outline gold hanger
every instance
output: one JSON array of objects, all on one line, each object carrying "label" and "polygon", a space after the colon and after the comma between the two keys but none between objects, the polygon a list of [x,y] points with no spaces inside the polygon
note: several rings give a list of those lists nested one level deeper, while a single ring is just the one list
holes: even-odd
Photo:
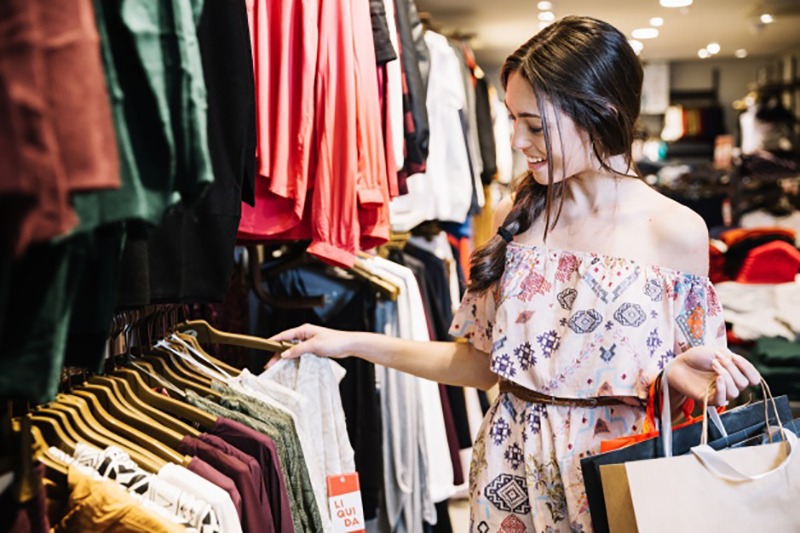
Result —
[{"label": "gold hanger", "polygon": [[134,370],[127,368],[117,368],[113,373],[117,376],[126,380],[136,394],[145,402],[153,407],[177,417],[197,424],[204,429],[211,429],[217,423],[217,417],[196,407],[181,402],[174,399],[155,392],[145,383],[144,379],[140,373]]},{"label": "gold hanger", "polygon": [[111,415],[128,424],[133,428],[142,432],[167,446],[173,450],[179,445],[184,436],[165,427],[141,412],[137,412],[113,396],[109,389],[98,385],[86,382],[72,391],[77,395],[87,393],[95,396],[100,403]]},{"label": "gold hanger", "polygon": [[29,416],[34,428],[36,428],[40,436],[44,435],[44,440],[51,445],[56,447],[70,454],[74,453],[76,443],[64,430],[57,420],[48,416],[45,416],[41,413],[33,412]]},{"label": "gold hanger", "polygon": [[[48,443],[38,425],[34,425],[30,428],[34,446],[34,448],[38,449],[38,453],[35,454],[35,458],[46,466],[45,477],[55,484],[61,489],[67,489],[67,484],[68,466],[50,454]],[[50,499],[51,494],[48,490],[48,502]],[[57,423],[54,427],[58,428]]]},{"label": "gold hanger", "polygon": [[257,337],[239,334],[222,332],[214,328],[204,320],[191,320],[178,325],[177,329],[185,333],[192,332],[201,345],[218,344],[237,346],[259,350],[279,353],[285,351],[293,346],[293,343],[284,341],[280,342],[272,341]]},{"label": "gold hanger", "polygon": [[167,461],[179,464],[183,464],[184,456],[171,449],[163,443],[134,428],[113,416],[102,406],[97,396],[85,390],[73,390],[72,393],[78,400],[82,399],[90,410],[105,428],[121,438],[125,444],[132,443]]},{"label": "gold hanger", "polygon": [[116,376],[94,376],[89,379],[89,383],[107,388],[112,391],[122,401],[128,404],[133,411],[142,413],[143,414],[176,433],[182,435],[198,436],[200,432],[176,418],[165,413],[149,405],[133,392],[128,382],[123,379]]},{"label": "gold hanger", "polygon": [[400,293],[399,287],[371,272],[364,264],[361,259],[357,258],[353,267],[349,270],[357,275],[371,284],[383,294],[391,301],[396,301]]},{"label": "gold hanger", "polygon": [[[161,345],[157,345],[151,354],[162,357],[175,372],[180,376],[188,380],[195,382],[199,385],[210,388],[211,384],[211,380],[209,377],[202,375],[188,364],[185,360]],[[162,342],[169,344],[169,348],[179,351],[188,356],[187,350],[182,346],[167,339]]]},{"label": "gold hanger", "polygon": [[[131,442],[112,432],[97,420],[84,399],[78,397],[61,394],[57,396],[57,401],[50,405],[54,408],[71,411],[78,414],[73,421],[78,420],[77,427],[84,432],[88,440],[102,449],[112,445],[123,449],[130,455],[131,459],[144,469],[154,473],[159,471],[167,462],[135,442]],[[92,427],[104,430],[108,433],[101,433],[87,428],[83,421]]]},{"label": "gold hanger", "polygon": [[220,394],[210,388],[198,384],[180,375],[168,364],[166,360],[154,355],[144,355],[143,360],[152,365],[156,372],[173,384],[183,389],[190,389],[202,396],[210,396],[216,399],[222,398]]},{"label": "gold hanger", "polygon": [[[230,365],[209,354],[205,350],[201,345],[197,338],[189,334],[177,330],[174,334],[183,341],[202,354],[209,362],[217,367],[211,366],[212,370],[220,371],[221,370],[235,377],[241,373],[241,370]],[[201,359],[199,362],[205,364],[206,362]],[[195,321],[198,322],[205,322],[203,321]]]}]

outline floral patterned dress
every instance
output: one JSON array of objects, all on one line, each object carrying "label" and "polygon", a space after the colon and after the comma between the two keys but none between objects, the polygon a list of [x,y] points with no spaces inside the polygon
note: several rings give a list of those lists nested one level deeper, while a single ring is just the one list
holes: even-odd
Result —
[{"label": "floral patterned dress", "polygon": [[[477,348],[491,355],[491,368],[499,376],[538,392],[563,398],[587,398],[603,396],[647,398],[649,384],[669,360],[693,345],[725,345],[725,329],[721,308],[708,278],[621,258],[511,243],[508,247],[504,275],[494,289],[480,295],[467,293],[454,318],[451,335],[467,338]],[[500,394],[487,414],[475,442],[470,474],[471,531],[480,533],[591,532],[592,528],[579,459],[599,451],[601,441],[640,431],[645,409],[637,406],[618,405],[589,408],[546,405],[523,401],[510,394]]]}]

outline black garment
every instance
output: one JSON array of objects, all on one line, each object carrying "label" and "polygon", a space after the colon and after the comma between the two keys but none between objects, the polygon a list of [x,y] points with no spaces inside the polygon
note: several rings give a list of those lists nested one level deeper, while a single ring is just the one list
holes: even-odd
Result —
[{"label": "black garment", "polygon": [[118,279],[120,268],[120,260],[124,238],[124,223],[106,225],[88,234],[89,243],[85,249],[80,251],[80,257],[75,259],[79,262],[81,270],[79,274],[77,292],[72,308],[65,357],[65,365],[86,368],[93,372],[99,371],[103,360],[105,344],[109,334],[109,326],[116,304]]},{"label": "black garment", "polygon": [[453,469],[453,484],[457,486],[461,485],[465,482],[463,473],[464,469],[460,457],[460,449],[456,426],[452,408],[450,404],[450,398],[446,385],[439,384],[438,386],[442,407],[450,457]]},{"label": "black garment", "polygon": [[86,233],[55,242],[30,245],[21,258],[14,260],[10,256],[0,257],[0,271],[4,271],[5,286],[0,288],[5,305],[0,311],[2,319],[2,336],[0,340],[0,397],[10,399],[22,399],[37,403],[52,401],[59,385],[71,308],[78,282],[77,261],[72,259],[80,256],[87,247]]},{"label": "black garment", "polygon": [[383,65],[389,62],[397,59],[397,54],[391,42],[387,19],[383,0],[370,0],[370,10],[374,44],[377,65]]},{"label": "black garment", "polygon": [[431,533],[453,533],[452,525],[449,513],[449,500],[445,500],[436,504],[435,505],[437,516],[437,524],[432,526]]},{"label": "black garment", "polygon": [[134,221],[127,224],[127,233],[121,256],[117,301],[118,307],[126,308],[133,307],[142,307],[150,303],[150,279],[148,243],[147,245],[148,233],[147,227],[143,222]]},{"label": "black garment", "polygon": [[406,134],[406,159],[416,164],[424,164],[427,160],[429,144],[429,126],[426,102],[427,96],[427,83],[430,60],[429,52],[423,38],[423,30],[419,20],[414,0],[397,0],[395,4],[397,30],[400,41],[402,67],[406,77],[409,93],[410,109],[403,109],[406,114],[411,113],[415,129],[414,134]]},{"label": "black garment", "polygon": [[208,138],[215,179],[208,192],[196,207],[180,203],[166,215],[161,225],[155,229],[148,241],[151,301],[222,302],[229,287],[242,200],[253,202],[255,167],[255,94],[249,31],[245,0],[206,0],[198,28],[198,37],[208,98]]},{"label": "black garment", "polygon": [[[255,321],[253,330],[256,335],[267,337],[289,328],[309,323],[346,331],[374,331],[375,301],[373,289],[362,280],[337,278],[330,274],[330,268],[324,265],[311,264],[282,272],[273,278],[265,278],[266,290],[276,298],[297,298],[326,295],[325,305],[312,309],[269,309],[251,295],[251,316]],[[346,419],[348,434],[355,453],[355,463],[359,474],[365,519],[376,518],[383,483],[382,448],[382,435],[380,403],[375,381],[375,370],[373,364],[358,358],[337,359],[347,372],[339,387]]]},{"label": "black garment", "polygon": [[488,84],[485,78],[478,78],[476,83],[475,92],[475,110],[477,121],[481,159],[483,164],[483,168],[481,174],[481,180],[484,185],[490,184],[497,172],[496,155],[496,148],[494,134],[494,129],[491,112],[488,89]]}]

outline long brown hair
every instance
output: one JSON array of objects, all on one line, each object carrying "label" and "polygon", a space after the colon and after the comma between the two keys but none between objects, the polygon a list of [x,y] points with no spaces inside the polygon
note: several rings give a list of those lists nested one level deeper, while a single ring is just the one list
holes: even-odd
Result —
[{"label": "long brown hair", "polygon": [[[586,132],[591,140],[594,154],[603,169],[614,174],[624,175],[611,168],[606,161],[612,156],[623,155],[627,166],[626,173],[635,168],[631,154],[635,123],[639,114],[643,73],[640,61],[622,33],[608,23],[593,18],[569,16],[562,19],[540,31],[508,57],[501,71],[501,79],[505,89],[511,73],[517,73],[530,84],[536,97],[540,116],[545,117],[545,103],[550,102],[554,109],[570,117],[578,128]],[[539,216],[545,213],[545,237],[558,218],[563,200],[563,180],[554,184],[552,158],[548,156],[548,185],[538,184],[529,173],[520,180],[516,189],[513,207],[502,225],[512,236],[526,231]],[[472,254],[469,290],[481,293],[489,288],[503,275],[507,241],[497,234]],[[552,153],[551,136],[548,121],[543,120],[542,125],[547,154]],[[556,115],[555,124],[561,139],[561,125]],[[555,201],[559,201],[558,211],[553,215]]]}]

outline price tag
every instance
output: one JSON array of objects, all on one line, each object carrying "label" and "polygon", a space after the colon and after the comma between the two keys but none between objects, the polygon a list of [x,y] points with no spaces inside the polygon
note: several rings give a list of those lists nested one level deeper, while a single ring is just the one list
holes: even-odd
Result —
[{"label": "price tag", "polygon": [[327,483],[330,512],[334,533],[365,533],[365,524],[358,473],[354,472],[340,475],[328,476]]}]

